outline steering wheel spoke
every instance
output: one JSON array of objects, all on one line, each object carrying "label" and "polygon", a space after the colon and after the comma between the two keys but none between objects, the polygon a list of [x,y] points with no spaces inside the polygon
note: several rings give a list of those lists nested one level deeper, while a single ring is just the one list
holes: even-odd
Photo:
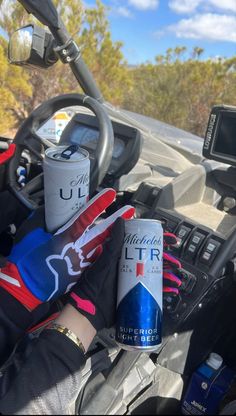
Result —
[{"label": "steering wheel spoke", "polygon": [[[31,133],[31,137],[34,139],[43,146],[45,150],[52,147],[56,147],[56,145],[48,140],[44,138],[39,136],[36,132],[32,130]],[[27,143],[26,144],[27,146]]]},{"label": "steering wheel spoke", "polygon": [[38,160],[42,161],[44,158],[45,157],[41,154],[43,153],[41,153],[32,146],[29,144],[28,143],[27,148]]},{"label": "steering wheel spoke", "polygon": [[[43,177],[43,173],[41,173],[34,178],[28,182],[27,181],[26,185],[17,191],[17,195],[21,202],[23,202],[26,207],[30,209],[37,209],[40,204],[41,206],[44,200],[43,181],[44,181]],[[24,202],[27,201],[28,205]]]},{"label": "steering wheel spoke", "polygon": [[31,195],[34,193],[39,191],[43,189],[43,183],[44,179],[43,177],[43,173],[41,173],[27,183],[26,184],[22,189],[23,191],[29,195]]}]

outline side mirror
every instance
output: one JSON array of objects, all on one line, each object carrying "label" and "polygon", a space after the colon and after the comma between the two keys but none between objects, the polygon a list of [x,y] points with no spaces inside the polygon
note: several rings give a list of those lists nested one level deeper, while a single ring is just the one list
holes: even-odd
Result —
[{"label": "side mirror", "polygon": [[8,52],[8,56],[11,63],[19,64],[20,63],[26,63],[30,58],[32,49],[33,41],[33,35],[34,31],[32,25],[31,25],[24,27],[14,32],[10,39]]},{"label": "side mirror", "polygon": [[9,61],[13,64],[22,66],[24,65],[35,66],[43,68],[47,68],[52,65],[56,63],[58,59],[54,51],[54,39],[52,35],[44,29],[34,24],[30,24],[17,30],[17,31],[12,34],[9,41],[8,53],[8,57]]}]

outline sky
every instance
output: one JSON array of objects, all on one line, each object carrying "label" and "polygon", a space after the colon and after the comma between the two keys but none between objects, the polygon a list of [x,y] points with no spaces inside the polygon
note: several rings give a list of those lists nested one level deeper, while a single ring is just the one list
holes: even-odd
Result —
[{"label": "sky", "polygon": [[[130,65],[135,65],[149,61],[154,62],[156,56],[160,54],[164,54],[168,48],[173,48],[177,46],[186,46],[190,52],[196,46],[200,47],[204,49],[203,59],[219,57],[231,57],[236,55],[236,0],[101,0],[108,8],[108,18],[112,35],[114,41],[118,40],[124,42],[123,52],[126,59]],[[91,6],[95,4],[95,0],[86,0],[86,5]]]}]

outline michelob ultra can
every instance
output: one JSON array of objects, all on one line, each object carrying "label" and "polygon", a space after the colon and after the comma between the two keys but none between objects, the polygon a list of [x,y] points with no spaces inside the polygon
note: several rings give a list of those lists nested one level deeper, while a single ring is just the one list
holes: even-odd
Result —
[{"label": "michelob ultra can", "polygon": [[58,146],[54,148],[47,149],[45,153],[45,157],[43,165],[44,171],[45,203],[45,217],[47,229],[50,232],[54,232],[72,218],[76,213],[89,199],[89,192],[90,164],[89,155],[87,151],[75,145],[69,146]]},{"label": "michelob ultra can", "polygon": [[117,310],[116,340],[123,349],[131,351],[156,351],[162,342],[162,320],[163,298],[163,231],[161,223],[155,220],[137,219],[125,221],[125,235],[121,258],[119,264],[118,297]]}]

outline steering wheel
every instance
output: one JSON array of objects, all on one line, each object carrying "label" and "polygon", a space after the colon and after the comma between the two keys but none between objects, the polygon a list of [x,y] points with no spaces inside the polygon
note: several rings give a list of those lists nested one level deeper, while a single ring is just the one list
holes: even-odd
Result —
[{"label": "steering wheel", "polygon": [[90,195],[94,192],[103,179],[108,169],[111,162],[114,144],[114,134],[112,124],[106,112],[100,103],[96,100],[90,97],[79,94],[68,94],[58,96],[47,101],[42,104],[30,114],[21,126],[16,134],[14,141],[16,145],[16,151],[14,156],[9,163],[8,168],[8,181],[9,189],[24,206],[31,210],[37,209],[39,205],[35,198],[39,191],[43,189],[43,172],[28,182],[23,189],[17,184],[16,171],[20,163],[21,156],[24,150],[28,150],[37,160],[41,164],[44,157],[44,153],[47,148],[56,146],[49,141],[41,137],[35,132],[58,111],[63,108],[75,106],[80,106],[88,108],[94,113],[98,120],[99,128],[99,138],[96,149],[94,154],[94,158],[91,162],[90,177]]}]

